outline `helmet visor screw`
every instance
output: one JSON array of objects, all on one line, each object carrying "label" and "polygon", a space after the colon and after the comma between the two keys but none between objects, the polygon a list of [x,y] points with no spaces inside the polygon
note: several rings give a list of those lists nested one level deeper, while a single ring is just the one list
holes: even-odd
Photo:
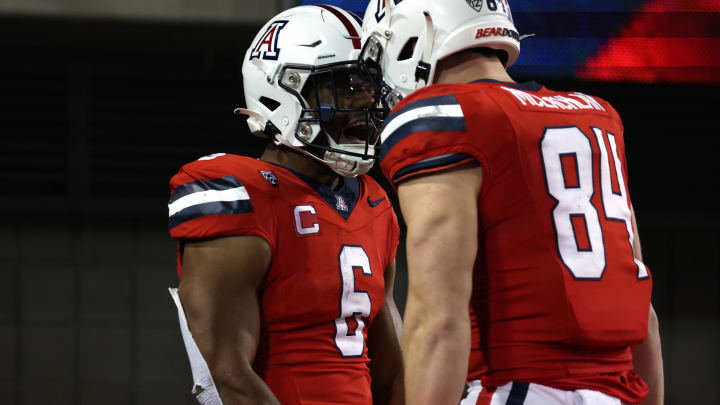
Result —
[{"label": "helmet visor screw", "polygon": [[302,136],[306,137],[310,136],[312,132],[310,126],[304,123],[300,125],[299,130]]},{"label": "helmet visor screw", "polygon": [[369,56],[373,59],[377,58],[378,52],[378,50],[376,46],[370,46],[368,50]]},{"label": "helmet visor screw", "polygon": [[294,72],[293,72],[289,74],[288,79],[289,84],[293,87],[298,87],[300,82],[300,77],[298,73]]}]

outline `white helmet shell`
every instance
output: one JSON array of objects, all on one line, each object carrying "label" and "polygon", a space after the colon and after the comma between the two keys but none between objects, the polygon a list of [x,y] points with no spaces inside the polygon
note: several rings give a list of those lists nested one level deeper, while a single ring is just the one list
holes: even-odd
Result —
[{"label": "white helmet shell", "polygon": [[511,66],[518,58],[520,51],[520,37],[515,28],[507,0],[406,0],[397,4],[392,0],[370,0],[363,23],[362,38],[364,46],[361,58],[365,60],[375,54],[380,55],[377,63],[382,71],[384,82],[393,91],[395,100],[401,98],[420,88],[432,83],[438,61],[448,56],[470,48],[484,47],[506,51],[509,56],[505,67]]},{"label": "white helmet shell", "polygon": [[[360,37],[361,27],[359,18],[337,7],[322,5],[293,7],[277,15],[262,27],[246,52],[242,70],[244,91],[247,108],[236,109],[236,113],[249,115],[247,122],[251,132],[256,135],[266,137],[268,125],[277,130],[273,143],[296,149],[326,164],[339,174],[350,177],[367,172],[375,161],[368,157],[374,155],[373,145],[362,144],[362,157],[352,155],[342,156],[343,149],[356,155],[359,148],[356,144],[332,143],[335,150],[322,153],[319,157],[305,149],[323,132],[322,126],[316,122],[301,120],[310,117],[303,110],[309,108],[309,103],[300,95],[314,68],[326,66],[356,66],[360,50]],[[328,134],[329,142],[333,141]]]}]

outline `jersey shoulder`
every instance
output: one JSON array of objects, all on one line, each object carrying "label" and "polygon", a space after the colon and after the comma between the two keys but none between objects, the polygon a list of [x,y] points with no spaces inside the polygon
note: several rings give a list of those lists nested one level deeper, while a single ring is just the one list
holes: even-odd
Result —
[{"label": "jersey shoulder", "polygon": [[264,162],[251,158],[229,154],[215,154],[200,158],[183,166],[170,180],[169,223],[169,230],[172,237],[178,239],[202,239],[222,236],[267,234],[269,221],[263,219],[263,214],[257,210],[272,198],[271,194],[277,179]]},{"label": "jersey shoulder", "polygon": [[202,157],[192,162],[183,165],[179,171],[171,178],[170,185],[172,190],[190,182],[201,180],[207,181],[229,176],[240,177],[245,185],[252,185],[263,188],[265,183],[272,183],[272,179],[266,178],[262,176],[262,171],[268,171],[269,164],[253,158],[231,154],[219,153]]},{"label": "jersey shoulder", "polygon": [[382,186],[374,178],[367,174],[359,176],[363,184],[364,191],[364,195],[372,197],[380,196],[381,197],[387,197],[386,193]]},{"label": "jersey shoulder", "polygon": [[386,178],[394,184],[411,175],[445,169],[478,158],[478,152],[469,141],[468,128],[471,120],[479,119],[479,114],[491,114],[498,109],[490,97],[467,84],[438,84],[421,89],[414,93],[397,106],[387,118],[381,135],[380,166]]}]

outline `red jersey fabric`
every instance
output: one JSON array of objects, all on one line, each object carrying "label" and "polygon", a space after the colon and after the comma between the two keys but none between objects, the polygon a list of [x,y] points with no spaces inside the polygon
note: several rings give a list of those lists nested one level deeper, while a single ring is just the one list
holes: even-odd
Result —
[{"label": "red jersey fabric", "polygon": [[[262,332],[253,367],[283,404],[296,405],[346,404],[371,405],[368,350],[365,344],[368,331],[384,300],[384,271],[394,258],[399,236],[397,220],[385,192],[369,175],[345,180],[343,187],[335,192],[285,168],[247,157],[220,154],[207,157],[184,166],[171,180],[170,235],[180,241],[236,235],[252,235],[264,238],[272,249],[272,262],[261,286]],[[177,273],[181,275],[182,263],[179,259]]]},{"label": "red jersey fabric", "polygon": [[470,311],[472,326],[472,349],[468,380],[481,379],[484,386],[493,387],[512,381],[534,382],[563,389],[589,388],[601,391],[630,403],[639,403],[649,389],[634,373],[629,346],[642,342],[646,336],[651,282],[646,266],[634,258],[632,243],[636,231],[632,228],[622,125],[618,114],[606,101],[579,93],[551,91],[535,83],[504,83],[486,80],[465,84],[441,84],[423,88],[403,100],[387,119],[382,135],[381,166],[384,175],[396,185],[404,179],[474,161],[481,165],[483,178],[478,203],[480,242],[475,267]]}]

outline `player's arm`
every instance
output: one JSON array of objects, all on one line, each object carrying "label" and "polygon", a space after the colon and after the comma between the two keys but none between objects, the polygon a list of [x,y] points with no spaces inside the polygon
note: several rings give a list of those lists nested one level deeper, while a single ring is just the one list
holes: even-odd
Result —
[{"label": "player's arm", "polygon": [[387,268],[384,273],[385,287],[384,304],[375,318],[368,334],[368,349],[371,360],[370,370],[372,381],[372,396],[374,405],[399,405],[404,404],[402,357],[400,347],[402,322],[399,312],[394,301],[393,288],[395,273],[395,260]]},{"label": "player's arm", "polygon": [[648,395],[642,403],[642,405],[663,405],[664,401],[664,379],[660,337],[657,316],[652,305],[650,307],[648,323],[648,334],[646,340],[642,343],[631,347],[634,367],[637,373],[647,384],[650,390]]},{"label": "player's arm", "polygon": [[474,163],[446,171],[413,179],[400,183],[398,190],[401,209],[407,225],[407,249],[409,280],[409,288],[405,314],[402,346],[405,372],[405,392],[407,403],[418,405],[457,404],[461,397],[467,373],[470,350],[470,324],[468,308],[472,290],[472,273],[478,246],[478,225],[477,200],[481,182],[481,168]]},{"label": "player's arm", "polygon": [[[641,405],[663,405],[664,401],[664,376],[658,318],[652,305],[650,305],[649,313],[647,337],[643,343],[631,347],[635,371],[646,382],[650,389],[649,394]],[[633,245],[636,259],[642,260],[642,255],[638,230],[634,211],[631,207],[632,217],[632,225],[634,229],[635,237]]]},{"label": "player's arm", "polygon": [[264,239],[252,236],[236,236],[193,242],[186,242],[184,246],[182,276],[179,288],[179,293],[193,338],[207,364],[224,405],[247,404],[279,405],[278,401],[259,376],[255,374],[251,366],[257,349],[260,331],[260,312],[258,288],[268,268],[271,257],[270,247]]}]

